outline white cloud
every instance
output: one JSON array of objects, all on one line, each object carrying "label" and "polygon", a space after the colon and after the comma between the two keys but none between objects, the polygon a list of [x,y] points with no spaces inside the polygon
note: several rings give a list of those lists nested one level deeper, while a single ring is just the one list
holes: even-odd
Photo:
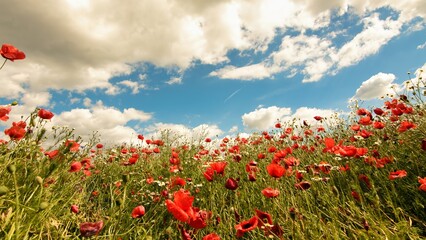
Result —
[{"label": "white cloud", "polygon": [[393,83],[396,78],[395,74],[389,74],[380,72],[362,83],[360,87],[357,89],[355,95],[351,99],[369,100],[382,97],[388,94],[395,94],[398,89],[398,85]]},{"label": "white cloud", "polygon": [[110,107],[103,106],[102,102],[99,102],[90,108],[78,108],[63,112],[57,115],[52,118],[52,125],[59,126],[64,126],[75,129],[76,135],[81,136],[87,140],[93,132],[97,131],[105,142],[115,143],[117,144],[124,141],[128,142],[132,137],[134,138],[137,134],[133,128],[127,126],[127,122],[134,121],[145,122],[151,119],[152,114],[137,110],[133,108],[124,109],[123,111]]},{"label": "white cloud", "polygon": [[289,108],[282,108],[275,106],[270,106],[272,107],[264,108],[259,108],[249,113],[242,115],[242,119],[244,126],[246,126],[250,129],[265,130],[274,126],[275,122],[283,117],[291,114],[291,109]]},{"label": "white cloud", "polygon": [[[259,108],[254,111],[247,113],[242,116],[243,124],[250,129],[261,130],[267,130],[273,128],[276,122],[286,123],[287,122],[292,124],[293,119],[297,121],[305,121],[309,124],[315,124],[317,121],[313,118],[316,116],[320,116],[329,119],[337,113],[333,110],[329,109],[323,109],[304,107],[298,108],[292,115],[291,112],[292,112],[290,108],[283,108],[275,106],[272,106],[267,108]],[[333,120],[329,120],[329,124],[333,124]],[[302,122],[299,123],[302,124]]]},{"label": "white cloud", "polygon": [[146,85],[138,82],[136,81],[124,80],[117,83],[128,87],[132,90],[132,94],[138,94],[140,89],[145,89],[146,87]]},{"label": "white cloud", "polygon": [[175,141],[179,143],[190,142],[202,141],[207,137],[213,138],[223,133],[223,131],[216,125],[202,124],[193,128],[186,126],[182,124],[164,123],[156,123],[145,128],[145,130],[149,133],[145,136],[156,138],[162,137],[162,135],[170,140]]},{"label": "white cloud", "polygon": [[329,109],[323,109],[304,107],[299,107],[295,112],[295,113],[290,116],[284,118],[283,121],[289,121],[293,119],[304,121],[312,125],[318,122],[313,118],[316,116],[321,116],[321,117],[330,119],[332,116],[336,114],[336,111]]},{"label": "white cloud", "polygon": [[378,52],[380,48],[391,40],[395,36],[399,35],[402,22],[388,18],[384,20],[379,19],[379,14],[374,14],[371,16],[365,17],[363,20],[364,27],[363,31],[356,35],[352,40],[347,43],[338,51],[337,56],[337,69],[339,69],[353,65],[365,58]]},{"label": "white cloud", "polygon": [[165,82],[170,85],[177,84],[181,84],[182,82],[182,78],[180,77],[176,77],[172,78],[168,81]]},{"label": "white cloud", "polygon": [[46,106],[48,105],[51,98],[51,96],[49,92],[27,92],[21,97],[20,102],[21,100],[23,104],[30,108],[32,108]]},{"label": "white cloud", "polygon": [[422,44],[418,45],[416,49],[424,49],[426,46],[426,41]]},{"label": "white cloud", "polygon": [[274,73],[276,68],[273,68],[267,67],[263,64],[252,64],[254,65],[243,66],[245,67],[240,67],[228,66],[218,70],[210,73],[210,76],[216,76],[223,79],[249,80],[255,80],[269,78]]}]

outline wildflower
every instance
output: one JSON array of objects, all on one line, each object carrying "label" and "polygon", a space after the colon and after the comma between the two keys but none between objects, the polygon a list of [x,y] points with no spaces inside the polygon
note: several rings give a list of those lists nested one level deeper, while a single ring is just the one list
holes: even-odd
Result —
[{"label": "wildflower", "polygon": [[20,122],[13,122],[11,128],[5,130],[4,133],[9,136],[12,140],[19,140],[23,138],[25,136],[26,132],[25,127],[26,127],[26,123],[22,121],[18,121]]},{"label": "wildflower", "polygon": [[38,112],[38,116],[42,119],[50,120],[54,115],[53,113],[49,111],[44,109],[40,109]]},{"label": "wildflower", "polygon": [[295,184],[295,186],[296,188],[301,190],[305,190],[309,189],[311,185],[310,183],[306,181],[302,181],[302,182]]},{"label": "wildflower", "polygon": [[272,163],[267,166],[267,171],[269,175],[275,178],[279,178],[281,177],[285,174],[286,170],[283,166],[280,165],[275,163]]},{"label": "wildflower", "polygon": [[322,120],[323,118],[320,116],[314,116],[314,119],[318,121]]},{"label": "wildflower", "polygon": [[26,57],[24,52],[20,51],[15,47],[13,45],[7,44],[3,44],[1,49],[0,52],[1,56],[8,60],[12,61],[17,60],[25,59],[25,57]]},{"label": "wildflower", "polygon": [[426,192],[426,177],[422,178],[419,177],[418,182],[420,183],[419,190],[424,191],[422,192]]},{"label": "wildflower", "polygon": [[81,170],[82,166],[81,162],[75,162],[77,161],[73,162],[72,161],[71,166],[69,172],[77,172]]},{"label": "wildflower", "polygon": [[192,204],[194,200],[194,197],[190,196],[189,192],[182,189],[181,189],[173,194],[174,198],[174,201],[167,199],[165,203],[166,203],[167,209],[177,220],[184,222],[188,222],[190,218],[194,217],[194,212],[192,208]]},{"label": "wildflower", "polygon": [[70,210],[72,210],[70,211],[76,214],[79,213],[79,207],[76,205],[72,205]]},{"label": "wildflower", "polygon": [[376,129],[383,129],[385,126],[386,125],[382,122],[378,121],[374,121],[373,123],[373,127]]},{"label": "wildflower", "polygon": [[358,201],[362,201],[361,200],[359,193],[354,190],[352,190],[351,193],[352,197]]},{"label": "wildflower", "polygon": [[11,110],[11,106],[0,106],[0,120],[3,121],[7,121],[9,118],[8,114],[9,114]]},{"label": "wildflower", "polygon": [[140,217],[144,216],[145,212],[145,210],[144,206],[140,206],[142,205],[135,207],[132,211],[131,216],[132,214],[132,218],[142,218]]},{"label": "wildflower", "polygon": [[417,127],[417,125],[411,122],[407,121],[402,121],[400,124],[399,129],[398,127],[398,132],[404,132],[410,129],[413,129]]},{"label": "wildflower", "polygon": [[223,176],[224,174],[225,167],[227,166],[227,162],[223,161],[219,162],[216,162],[210,163],[210,167],[213,169],[216,174],[219,174]]},{"label": "wildflower", "polygon": [[219,236],[215,233],[211,233],[207,235],[202,238],[202,240],[221,240],[220,236]]},{"label": "wildflower", "polygon": [[207,222],[206,222],[211,216],[211,212],[208,212],[204,210],[198,210],[198,208],[193,208],[195,212],[195,214],[193,218],[190,218],[188,224],[192,227],[196,229],[201,229],[206,227],[207,226]]},{"label": "wildflower", "polygon": [[280,192],[279,190],[271,188],[272,187],[268,187],[266,188],[261,191],[264,196],[268,198],[274,198],[278,196],[279,196]]},{"label": "wildflower", "polygon": [[380,108],[376,108],[372,111],[374,111],[374,113],[380,116],[384,114],[384,111]]},{"label": "wildflower", "polygon": [[206,138],[205,141],[206,143],[210,143],[212,140],[210,138]]},{"label": "wildflower", "polygon": [[226,181],[225,186],[227,189],[232,190],[236,190],[238,187],[238,181],[236,179],[232,178],[228,178]]},{"label": "wildflower", "polygon": [[100,234],[99,233],[102,229],[104,223],[102,222],[104,221],[101,221],[97,222],[91,222],[81,223],[80,226],[80,232],[82,237],[90,237],[96,235]]},{"label": "wildflower", "polygon": [[80,144],[73,140],[66,140],[65,145],[65,146],[70,148],[68,149],[72,152],[77,152],[79,150]]},{"label": "wildflower", "polygon": [[406,176],[407,174],[408,173],[404,170],[396,170],[398,171],[391,172],[389,176],[389,177],[390,180],[394,180],[398,178],[402,178]]},{"label": "wildflower", "polygon": [[144,140],[144,136],[140,134],[138,136],[137,134],[137,138],[142,141]]},{"label": "wildflower", "polygon": [[254,229],[258,226],[258,218],[256,215],[248,220],[246,220],[236,225],[235,226],[235,230],[236,228],[237,232],[236,236],[239,237],[245,236],[243,235],[245,234],[243,233],[248,232]]}]

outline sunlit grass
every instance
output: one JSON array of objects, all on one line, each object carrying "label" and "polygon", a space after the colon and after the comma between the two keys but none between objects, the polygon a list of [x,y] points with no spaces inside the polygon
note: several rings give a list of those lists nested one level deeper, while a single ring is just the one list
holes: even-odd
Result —
[{"label": "sunlit grass", "polygon": [[[245,239],[418,239],[426,237],[426,163],[426,110],[421,96],[423,89],[419,86],[406,94],[387,100],[379,110],[355,108],[348,119],[317,119],[316,124],[280,123],[273,131],[253,134],[248,138],[234,137],[216,141],[182,142],[164,135],[163,139],[144,139],[140,135],[137,144],[104,147],[94,138],[84,143],[68,129],[59,127],[48,129],[45,124],[50,115],[37,110],[25,121],[25,125],[16,123],[14,130],[5,130],[12,140],[0,144],[0,239],[78,239],[84,236],[96,236],[101,239],[181,239],[187,237],[199,239],[214,233],[222,239],[234,239],[238,236]],[[261,193],[266,187],[278,191],[278,195],[270,198]],[[132,211],[142,205],[146,212],[141,212],[133,218]],[[187,190],[184,200],[180,201],[181,188]],[[262,218],[256,210],[265,213]],[[211,164],[220,161],[222,166]]]}]

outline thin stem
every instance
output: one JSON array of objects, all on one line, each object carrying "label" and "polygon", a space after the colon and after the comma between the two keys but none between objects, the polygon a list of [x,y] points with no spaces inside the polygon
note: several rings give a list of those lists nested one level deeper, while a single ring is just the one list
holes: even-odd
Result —
[{"label": "thin stem", "polygon": [[16,173],[15,171],[11,174],[13,174],[14,185],[15,189],[15,200],[16,208],[15,213],[16,211],[15,220],[15,232],[17,237],[19,237],[20,219],[19,220],[20,210],[19,193],[18,185],[16,177]]},{"label": "thin stem", "polygon": [[5,60],[1,66],[0,69],[1,70],[5,64],[7,60],[6,58]]}]

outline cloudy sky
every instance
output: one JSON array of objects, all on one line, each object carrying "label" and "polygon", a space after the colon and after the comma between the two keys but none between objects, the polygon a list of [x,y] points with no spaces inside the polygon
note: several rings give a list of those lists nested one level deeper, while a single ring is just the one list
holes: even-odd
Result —
[{"label": "cloudy sky", "polygon": [[[0,125],[4,129],[39,106],[55,113],[51,124],[73,127],[78,135],[86,135],[98,130],[104,141],[120,142],[136,138],[137,134],[150,135],[161,129],[171,129],[187,136],[196,137],[206,133],[209,137],[263,130],[273,127],[276,121],[294,117],[310,120],[316,115],[328,116],[335,112],[347,112],[350,99],[362,100],[367,107],[380,103],[379,98],[400,88],[403,82],[419,73],[417,69],[426,67],[426,5],[423,0],[388,0],[384,1],[350,0],[134,0],[121,1],[107,0],[100,1],[78,0],[29,0],[3,4],[0,10],[0,44],[7,43],[15,46],[26,53],[27,59],[8,63],[0,72],[0,106],[16,100],[21,104],[13,108],[10,120]],[[0,132],[0,138],[7,138]]]}]

